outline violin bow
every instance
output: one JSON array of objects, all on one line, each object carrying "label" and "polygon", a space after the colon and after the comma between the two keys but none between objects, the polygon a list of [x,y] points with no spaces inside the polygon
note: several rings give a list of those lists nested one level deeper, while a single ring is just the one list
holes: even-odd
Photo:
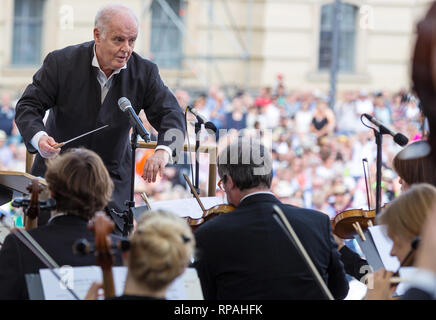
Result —
[{"label": "violin bow", "polygon": [[323,280],[312,260],[308,254],[304,247],[301,243],[297,235],[282,211],[278,205],[273,205],[273,217],[286,233],[307,265],[311,271],[313,275],[321,290],[328,300],[334,300],[333,296]]},{"label": "violin bow", "polygon": [[206,212],[206,210],[201,201],[198,194],[190,181],[188,176],[184,173],[183,175],[196,199],[200,206],[203,212]]},{"label": "violin bow", "polygon": [[77,294],[70,288],[56,271],[54,270],[60,267],[48,254],[38,243],[26,230],[22,229],[15,228],[13,229],[8,226],[3,220],[5,216],[2,214],[0,214],[0,221],[4,227],[8,229],[12,233],[46,266],[57,280],[64,285],[64,286],[71,294],[76,300],[80,300]]},{"label": "violin bow", "polygon": [[[365,179],[365,183],[367,195],[368,209],[369,210],[371,210],[370,192],[369,185],[371,183],[370,180],[368,185],[369,175],[369,166],[367,158],[363,158],[362,160],[363,166],[364,175]],[[368,169],[368,179],[367,176],[365,168],[365,162],[366,162]]]}]

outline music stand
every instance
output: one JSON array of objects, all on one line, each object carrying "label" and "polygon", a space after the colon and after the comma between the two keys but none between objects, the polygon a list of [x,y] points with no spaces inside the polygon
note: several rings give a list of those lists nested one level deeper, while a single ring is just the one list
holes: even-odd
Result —
[{"label": "music stand", "polygon": [[[46,200],[49,198],[49,194],[46,181],[43,179],[24,172],[10,171],[0,171],[0,205],[3,205],[11,201],[16,198],[21,197],[27,197],[31,194],[26,188],[31,184],[32,180],[36,178],[40,184],[44,186],[43,190],[39,196],[39,200]],[[43,209],[45,210],[41,210],[40,215],[38,219],[38,225],[42,225],[46,224],[50,217],[51,211]]]},{"label": "music stand", "polygon": [[[37,178],[30,174],[22,172],[10,171],[0,171],[0,205],[10,202],[13,198],[26,196],[30,194],[27,188],[33,179]],[[47,188],[45,188],[43,192],[39,196],[41,200],[48,200],[48,193]],[[44,179],[38,178],[38,180],[43,186],[47,187],[47,183]]]}]

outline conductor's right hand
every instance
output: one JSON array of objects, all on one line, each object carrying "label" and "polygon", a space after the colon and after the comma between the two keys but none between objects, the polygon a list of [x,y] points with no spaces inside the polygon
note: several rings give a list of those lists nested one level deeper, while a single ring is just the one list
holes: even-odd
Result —
[{"label": "conductor's right hand", "polygon": [[40,153],[43,158],[50,158],[59,153],[60,152],[60,148],[56,149],[52,147],[57,144],[56,142],[51,136],[43,135],[39,140],[38,145]]}]

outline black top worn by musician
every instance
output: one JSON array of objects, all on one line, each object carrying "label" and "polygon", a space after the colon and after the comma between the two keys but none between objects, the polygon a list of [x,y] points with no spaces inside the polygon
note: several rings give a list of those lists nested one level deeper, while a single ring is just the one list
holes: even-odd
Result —
[{"label": "black top worn by musician", "polygon": [[[82,255],[74,255],[72,247],[76,240],[84,238],[90,242],[94,242],[94,235],[87,227],[87,220],[75,215],[58,215],[51,220],[47,225],[28,231],[29,233],[36,241],[59,266],[67,265],[72,266],[83,266],[96,265],[96,258],[94,254]],[[0,251],[0,300],[21,300],[29,298],[25,279],[25,274],[33,274],[38,273],[40,268],[48,268],[13,234],[8,234]],[[121,253],[116,251],[114,265],[118,266],[122,265]],[[113,241],[119,239],[114,235],[112,235]]]},{"label": "black top worn by musician", "polygon": [[[33,82],[26,89],[16,107],[16,122],[29,152],[37,152],[30,142],[37,132],[44,131],[58,142],[65,141],[106,124],[110,126],[99,132],[86,136],[70,143],[67,148],[84,147],[93,150],[101,157],[109,172],[115,187],[110,206],[120,213],[127,209],[124,202],[130,198],[130,186],[131,150],[129,143],[129,131],[131,127],[128,115],[119,109],[117,102],[120,97],[127,97],[137,113],[143,108],[149,122],[158,132],[158,144],[170,147],[174,152],[184,145],[183,136],[176,143],[173,135],[168,141],[163,138],[169,129],[177,129],[184,135],[186,131],[183,112],[174,96],[161,79],[156,65],[133,52],[127,63],[127,68],[121,70],[119,74],[114,74],[111,86],[103,103],[101,103],[101,87],[97,79],[98,68],[92,66],[94,40],[48,53],[42,66],[33,77]],[[46,168],[42,157],[37,153],[31,173],[36,176],[43,176]],[[123,220],[113,215],[118,231],[123,230]],[[50,112],[45,126],[43,120],[45,113],[50,108]]]},{"label": "black top worn by musician", "polygon": [[344,265],[344,268],[347,274],[353,276],[356,280],[360,280],[372,270],[367,261],[367,260],[361,258],[360,255],[355,252],[349,248],[345,244],[339,251],[341,256],[341,260]]}]

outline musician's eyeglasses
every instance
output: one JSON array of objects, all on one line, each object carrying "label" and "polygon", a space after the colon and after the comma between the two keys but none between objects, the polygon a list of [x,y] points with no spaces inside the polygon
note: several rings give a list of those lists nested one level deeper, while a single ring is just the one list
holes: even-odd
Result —
[{"label": "musician's eyeglasses", "polygon": [[223,176],[218,182],[217,184],[219,189],[222,191],[226,191],[224,189],[224,186],[223,185],[225,176]]}]

